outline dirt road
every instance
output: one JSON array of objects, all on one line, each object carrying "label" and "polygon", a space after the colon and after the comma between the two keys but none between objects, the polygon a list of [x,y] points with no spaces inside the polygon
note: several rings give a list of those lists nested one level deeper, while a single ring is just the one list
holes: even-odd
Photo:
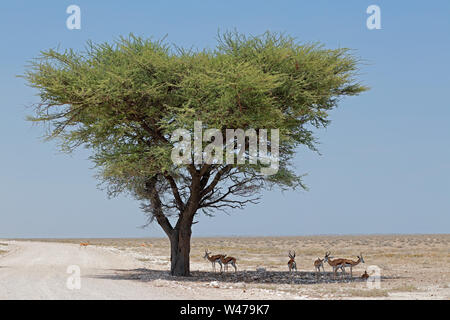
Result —
[{"label": "dirt road", "polygon": [[[37,242],[7,241],[10,250],[7,254],[0,257],[0,299],[172,299],[183,298],[176,288],[165,288],[155,287],[148,283],[140,283],[132,280],[111,278],[111,275],[124,269],[134,269],[143,267],[139,263],[116,254],[108,252],[94,246],[82,248],[79,245]],[[71,273],[67,273],[69,266],[79,266],[80,273],[80,289],[69,289],[77,286],[73,277],[77,275],[73,271],[78,267],[72,267]],[[66,285],[69,278],[69,286]]]}]

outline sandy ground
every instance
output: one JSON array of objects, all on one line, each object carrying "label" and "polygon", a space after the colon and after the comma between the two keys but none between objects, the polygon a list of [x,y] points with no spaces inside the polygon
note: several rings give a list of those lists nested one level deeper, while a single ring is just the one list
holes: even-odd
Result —
[{"label": "sandy ground", "polygon": [[[92,247],[88,248],[80,248],[79,245],[71,244],[28,242],[6,241],[11,250],[0,257],[0,299],[144,299],[157,299],[180,298],[184,297],[171,288],[160,290],[152,286],[145,286],[140,283],[132,281],[115,281],[108,279],[108,275],[114,274],[116,269],[131,269],[140,267],[139,261],[135,261],[99,248]],[[72,265],[79,265],[81,273],[81,289],[69,290],[66,284],[67,280],[72,274],[67,273],[67,268]]]},{"label": "sandy ground", "polygon": [[[167,239],[91,239],[89,247],[80,247],[79,243],[87,239],[45,240],[0,240],[0,299],[450,299],[450,235],[423,235],[419,236],[366,236],[263,238],[197,238],[192,241],[191,262],[192,278],[171,277],[167,272],[169,268],[168,243]],[[332,251],[332,256],[353,258],[362,251],[366,263],[356,266],[353,271],[353,280],[339,275],[335,280],[331,273],[331,266],[325,265],[325,274],[317,276],[312,265],[317,256],[322,256],[326,250]],[[214,253],[225,253],[238,259],[238,272],[218,273],[212,272],[211,264],[202,258],[206,247]],[[380,271],[379,287],[369,287],[367,282],[359,278],[364,270],[369,270],[374,266]],[[287,272],[287,250],[295,250],[298,272],[292,273]],[[80,288],[69,289],[75,274],[67,272],[70,266],[78,266],[81,273]],[[266,271],[256,271],[262,267]]]}]

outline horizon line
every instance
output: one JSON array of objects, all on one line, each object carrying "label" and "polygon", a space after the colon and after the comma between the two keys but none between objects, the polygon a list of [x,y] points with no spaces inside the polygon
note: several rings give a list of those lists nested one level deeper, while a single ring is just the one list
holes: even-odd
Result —
[{"label": "horizon line", "polygon": [[[397,236],[423,236],[450,235],[450,233],[348,233],[344,234],[334,233],[330,233],[328,234],[318,234],[296,235],[236,235],[196,236],[192,236],[191,239],[196,238],[281,238],[304,237],[323,237],[330,236],[328,237],[344,236]],[[82,239],[167,239],[167,237],[161,236],[137,237],[117,237],[111,236],[113,237],[12,237],[0,238],[0,240],[44,240],[51,239],[55,240]]]}]

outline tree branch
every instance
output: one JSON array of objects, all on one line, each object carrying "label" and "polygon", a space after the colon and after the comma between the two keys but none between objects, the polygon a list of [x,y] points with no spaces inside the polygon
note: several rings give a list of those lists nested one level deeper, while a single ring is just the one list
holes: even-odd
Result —
[{"label": "tree branch", "polygon": [[174,179],[172,176],[166,173],[165,172],[164,176],[168,181],[171,187],[172,192],[177,205],[177,207],[181,213],[185,208],[185,205],[183,201],[180,196],[178,188]]},{"label": "tree branch", "polygon": [[157,178],[158,177],[154,176],[148,180],[145,184],[146,189],[148,193],[151,206],[151,212],[152,216],[156,219],[158,223],[169,237],[171,236],[173,229],[172,225],[168,219],[164,214],[162,210],[162,204],[156,188]]},{"label": "tree branch", "polygon": [[207,194],[213,190],[220,180],[222,176],[231,170],[231,165],[227,165],[223,167],[216,173],[216,174],[213,180],[211,183],[209,183],[211,184],[201,191],[200,196],[201,197],[205,196]]}]

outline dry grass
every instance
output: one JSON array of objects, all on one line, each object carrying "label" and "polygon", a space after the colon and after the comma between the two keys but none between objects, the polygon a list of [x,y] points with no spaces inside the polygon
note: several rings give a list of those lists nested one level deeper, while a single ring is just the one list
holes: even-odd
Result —
[{"label": "dry grass", "polygon": [[390,289],[391,292],[413,292],[418,290],[419,289],[415,286],[411,284],[404,284]]},{"label": "dry grass", "polygon": [[359,289],[353,289],[355,290],[350,290],[346,292],[346,296],[355,297],[375,297],[373,298],[380,297],[388,297],[388,292],[387,290],[377,289],[371,289],[367,290]]}]

